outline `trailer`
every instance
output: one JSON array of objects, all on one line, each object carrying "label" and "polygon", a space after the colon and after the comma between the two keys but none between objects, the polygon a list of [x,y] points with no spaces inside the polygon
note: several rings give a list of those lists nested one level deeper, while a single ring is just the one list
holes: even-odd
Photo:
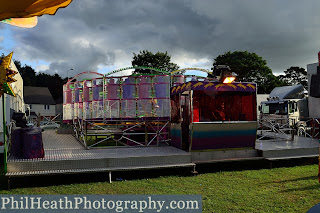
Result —
[{"label": "trailer", "polygon": [[196,80],[177,85],[171,88],[171,136],[170,145],[191,153],[193,162],[200,163],[211,162],[226,159],[247,158],[245,159],[255,158],[260,156],[255,148],[257,125],[256,94],[256,85],[252,83],[231,83],[225,84],[219,81],[207,81],[207,79],[202,79],[202,81]]}]

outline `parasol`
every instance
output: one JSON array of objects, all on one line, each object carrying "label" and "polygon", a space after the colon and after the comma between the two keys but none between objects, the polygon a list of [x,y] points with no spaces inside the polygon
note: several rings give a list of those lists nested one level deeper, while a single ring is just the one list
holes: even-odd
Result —
[{"label": "parasol", "polygon": [[12,1],[4,0],[0,0],[0,20],[1,22],[9,24],[20,27],[29,28],[36,26],[37,22],[37,16],[41,16],[45,14],[54,15],[58,9],[66,7],[70,4],[72,0],[10,0]]}]

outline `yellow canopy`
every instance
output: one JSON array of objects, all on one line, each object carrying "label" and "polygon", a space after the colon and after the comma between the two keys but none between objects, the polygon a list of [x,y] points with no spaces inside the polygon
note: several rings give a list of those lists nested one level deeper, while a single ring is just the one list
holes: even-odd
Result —
[{"label": "yellow canopy", "polygon": [[44,14],[54,15],[59,8],[67,7],[71,2],[73,0],[0,0],[0,21],[11,18],[27,18],[35,16],[40,16]]}]

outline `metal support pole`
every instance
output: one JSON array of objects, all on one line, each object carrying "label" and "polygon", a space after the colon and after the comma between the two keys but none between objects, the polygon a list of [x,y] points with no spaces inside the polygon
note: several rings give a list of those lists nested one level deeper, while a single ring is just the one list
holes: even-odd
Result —
[{"label": "metal support pole", "polygon": [[103,94],[102,98],[103,104],[103,123],[105,122],[106,118],[106,111],[105,107],[106,109],[105,105],[106,93],[106,78],[104,75],[103,80]]},{"label": "metal support pole", "polygon": [[159,126],[159,122],[160,122],[158,119],[157,124],[157,134],[156,132],[157,136],[157,146],[159,146],[160,138]]},{"label": "metal support pole", "polygon": [[122,92],[123,94],[122,89],[122,78],[119,78],[119,98],[118,96],[119,100],[119,118],[122,118]]},{"label": "metal support pole", "polygon": [[148,121],[146,121],[145,124],[145,146],[148,146],[148,130],[147,129]]},{"label": "metal support pole", "polygon": [[111,171],[109,171],[109,183],[112,183],[111,175]]},{"label": "metal support pole", "polygon": [[191,173],[195,175],[199,174],[198,173],[196,170],[196,164],[195,166],[194,164],[193,169]]},{"label": "metal support pole", "polygon": [[87,137],[87,121],[85,120],[84,122],[82,119],[81,124],[81,130],[83,133],[83,128],[85,128],[84,142],[86,149],[90,149],[89,148],[87,145],[87,140],[88,142]]},{"label": "metal support pole", "polygon": [[[292,121],[293,124],[291,128],[291,141],[294,141],[294,130],[295,130],[295,126],[297,125],[295,124],[295,120]],[[290,123],[289,123],[289,127],[290,127]],[[291,122],[289,121],[289,122]]]}]

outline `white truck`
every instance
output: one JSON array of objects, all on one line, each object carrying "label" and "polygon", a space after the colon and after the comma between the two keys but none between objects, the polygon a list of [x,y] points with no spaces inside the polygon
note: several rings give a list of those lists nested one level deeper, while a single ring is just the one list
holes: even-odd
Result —
[{"label": "white truck", "polygon": [[307,126],[307,122],[309,118],[308,101],[306,91],[302,85],[298,83],[298,85],[278,87],[274,88],[271,92],[269,96],[266,101],[261,102],[259,107],[260,113],[260,120],[265,122],[263,124],[269,124],[272,126],[283,126],[287,124],[287,127],[295,128],[299,131],[304,131]]}]

